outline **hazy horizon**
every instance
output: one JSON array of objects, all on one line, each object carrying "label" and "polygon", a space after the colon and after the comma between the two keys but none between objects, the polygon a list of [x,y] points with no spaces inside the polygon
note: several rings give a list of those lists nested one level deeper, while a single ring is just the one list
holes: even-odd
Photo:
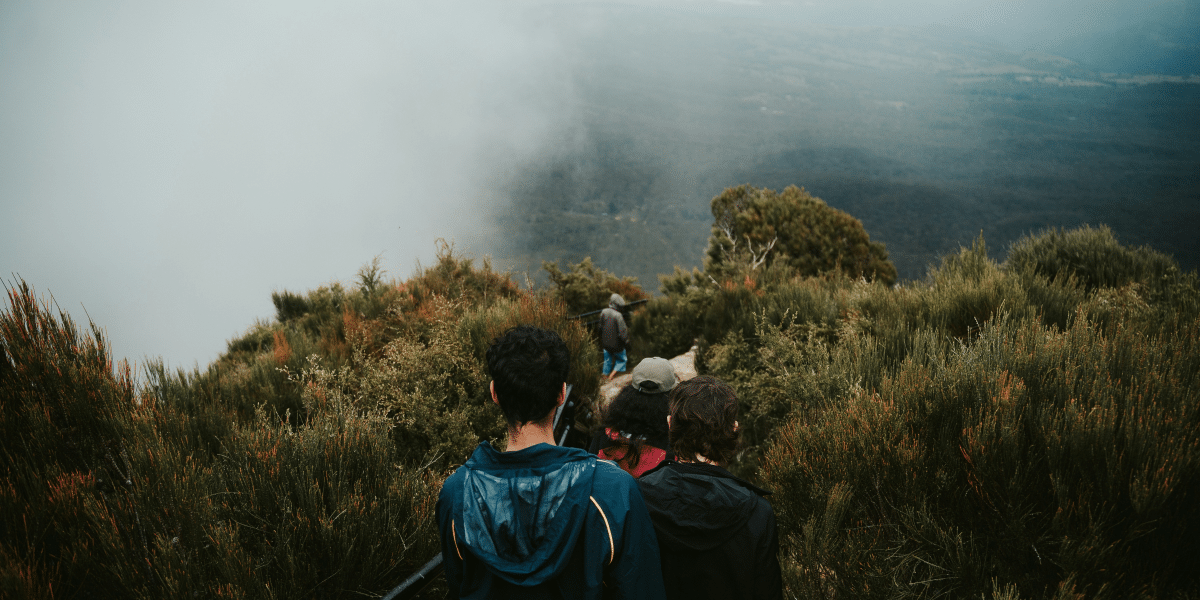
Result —
[{"label": "hazy horizon", "polygon": [[[1094,39],[1141,40],[1138,27],[1158,27],[1183,14],[1182,35],[1195,30],[1196,2],[1056,2],[931,0],[924,2],[680,2],[525,2],[500,6],[481,2],[395,5],[387,2],[166,5],[141,1],[87,5],[17,1],[0,5],[0,188],[0,266],[10,287],[19,277],[84,323],[90,318],[107,331],[117,358],[161,357],[172,367],[205,366],[224,351],[226,341],[274,314],[271,291],[306,291],[333,281],[351,282],[358,269],[379,254],[390,277],[408,277],[417,263],[432,264],[437,238],[452,240],[460,252],[480,258],[512,250],[512,240],[530,233],[503,228],[522,199],[511,195],[522,174],[596,143],[597,117],[612,106],[597,98],[587,66],[618,64],[619,47],[594,56],[611,11],[676,11],[735,27],[752,27],[754,19],[774,21],[778,27],[933,27],[1019,51],[1075,52],[1070,58],[1092,70],[1115,64]],[[717,189],[692,191],[702,166],[723,162],[720,152],[682,156],[664,140],[658,182],[676,182],[687,211],[704,213]],[[628,58],[669,72],[662,89],[686,89],[700,50],[671,48],[668,38],[654,56]],[[1182,54],[1149,47],[1138,63],[1175,76],[1194,74],[1195,40]],[[617,103],[636,105],[639,91],[614,88],[604,79],[605,92]],[[738,175],[738,164],[727,164],[730,178]]]}]

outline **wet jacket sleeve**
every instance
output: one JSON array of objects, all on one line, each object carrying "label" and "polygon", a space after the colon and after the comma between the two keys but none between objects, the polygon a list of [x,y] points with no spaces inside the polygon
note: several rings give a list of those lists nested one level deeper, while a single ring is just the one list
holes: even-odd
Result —
[{"label": "wet jacket sleeve", "polygon": [[608,523],[593,521],[590,525],[599,536],[608,534],[599,528],[611,527],[613,543],[611,559],[605,567],[605,598],[659,600],[665,598],[657,540],[647,509],[634,479],[614,465],[605,463],[603,467],[620,473],[599,484],[610,490],[596,499],[608,516]]},{"label": "wet jacket sleeve", "polygon": [[443,562],[443,572],[448,588],[447,598],[456,599],[460,597],[461,586],[463,574],[463,562],[460,557],[454,539],[455,534],[453,521],[455,512],[451,498],[452,493],[458,491],[461,484],[452,477],[445,482],[436,507],[436,518],[439,530],[439,537]]}]

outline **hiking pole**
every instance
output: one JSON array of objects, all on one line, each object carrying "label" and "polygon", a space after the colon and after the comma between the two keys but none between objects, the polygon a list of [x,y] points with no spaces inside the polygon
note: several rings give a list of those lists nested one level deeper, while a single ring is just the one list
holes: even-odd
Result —
[{"label": "hiking pole", "polygon": [[421,592],[443,569],[443,558],[440,551],[436,556],[422,567],[419,571],[408,578],[385,596],[381,600],[409,600]]},{"label": "hiking pole", "polygon": [[[573,403],[569,401],[570,394],[573,388],[573,384],[567,384],[564,396],[564,401],[556,409],[555,416],[553,421],[552,432],[557,435],[562,418],[568,407],[573,406]],[[565,440],[566,433],[570,428],[569,424],[564,430],[563,439]],[[569,418],[573,419],[573,411]],[[563,444],[559,442],[560,447]]]},{"label": "hiking pole", "polygon": [[[627,312],[629,308],[648,302],[650,299],[644,299],[638,300],[626,304],[622,306],[621,311],[623,313]],[[568,319],[577,319],[601,313],[604,309],[595,310],[572,316],[565,317]]]}]

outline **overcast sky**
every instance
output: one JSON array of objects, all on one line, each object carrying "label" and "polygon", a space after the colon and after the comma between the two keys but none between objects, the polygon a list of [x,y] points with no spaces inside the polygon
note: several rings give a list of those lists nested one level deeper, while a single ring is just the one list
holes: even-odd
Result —
[{"label": "overcast sky", "polygon": [[[72,2],[5,0],[0,6],[0,275],[11,286],[20,277],[85,323],[87,316],[106,329],[118,358],[162,357],[172,366],[206,365],[224,349],[227,340],[273,314],[272,290],[304,291],[334,280],[350,281],[359,267],[381,253],[391,276],[408,277],[417,261],[431,263],[437,237],[452,239],[462,251],[482,257],[502,233],[489,227],[489,217],[504,200],[491,190],[505,172],[573,134],[570,35],[538,26],[537,12],[510,2],[332,2],[136,1]],[[1135,3],[1115,0],[928,0],[924,2],[812,0],[769,5],[836,25],[945,24],[990,33],[1017,48],[1122,23]]]},{"label": "overcast sky", "polygon": [[484,208],[494,203],[487,186],[491,171],[519,158],[571,117],[550,109],[569,91],[556,59],[553,33],[533,30],[486,6],[387,2],[107,2],[88,3],[6,2],[0,5],[0,214],[0,265],[5,279],[22,278],[82,320],[84,310],[107,331],[119,357],[163,356],[172,365],[208,364],[224,347],[225,340],[273,314],[269,293],[286,288],[300,292],[334,280],[351,280],[359,267],[381,252],[391,276],[408,276],[418,260],[430,264],[437,237],[451,238],[465,251],[487,251]]}]

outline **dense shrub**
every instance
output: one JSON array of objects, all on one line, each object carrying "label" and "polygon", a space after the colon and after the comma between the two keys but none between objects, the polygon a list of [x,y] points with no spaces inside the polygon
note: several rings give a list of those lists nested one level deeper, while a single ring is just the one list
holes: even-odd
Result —
[{"label": "dense shrub", "polygon": [[747,339],[754,337],[757,319],[764,317],[775,324],[796,317],[833,329],[839,310],[831,301],[836,289],[845,288],[855,282],[836,271],[812,278],[797,277],[784,263],[761,268],[752,275],[716,282],[697,270],[690,273],[677,269],[673,275],[661,277],[665,296],[652,299],[641,312],[634,314],[631,325],[632,334],[642,343],[646,355],[675,356],[698,344],[702,348],[717,342],[734,330]]},{"label": "dense shrub", "polygon": [[577,315],[607,308],[612,293],[620,294],[629,303],[649,298],[649,294],[644,292],[633,277],[620,278],[603,269],[596,267],[589,256],[577,265],[568,265],[565,272],[558,267],[557,262],[543,262],[543,267],[553,285],[552,295],[564,304],[568,315]]},{"label": "dense shrub", "polygon": [[4,472],[0,495],[0,590],[5,597],[352,597],[383,594],[437,551],[431,511],[441,477],[405,465],[388,435],[389,419],[347,404],[337,396],[298,427],[260,408],[247,423],[213,400],[220,395],[193,389],[194,379],[169,375],[156,365],[146,390],[136,394],[128,367],[112,363],[101,331],[81,334],[68,316],[38,302],[23,282],[9,291],[9,306],[0,315],[0,347],[5,355],[0,373],[0,472]]},{"label": "dense shrub", "polygon": [[[556,330],[568,345],[572,360],[568,379],[573,384],[572,397],[591,401],[598,391],[599,361],[595,346],[579,324],[565,319],[560,302],[526,295],[518,300],[497,302],[485,307],[448,303],[441,311],[444,318],[438,319],[421,339],[402,337],[389,342],[379,357],[365,358],[357,368],[342,367],[335,376],[327,374],[308,382],[317,399],[332,393],[344,393],[355,406],[382,409],[392,420],[391,436],[404,463],[440,469],[461,464],[480,440],[500,441],[506,432],[501,412],[491,403],[483,353],[492,340],[521,322]],[[308,372],[323,372],[311,367]]]},{"label": "dense shrub", "polygon": [[38,301],[24,281],[8,290],[8,306],[0,315],[0,346],[4,351],[0,383],[0,524],[0,588],[7,597],[52,597],[55,589],[64,594],[79,593],[87,586],[145,593],[147,582],[145,528],[139,526],[130,482],[130,439],[137,432],[133,417],[134,389],[128,364],[113,364],[105,340],[98,328],[82,334],[68,315]]},{"label": "dense shrub", "polygon": [[556,299],[538,294],[527,294],[515,299],[498,302],[466,312],[459,317],[456,326],[457,342],[471,349],[474,357],[481,365],[485,363],[486,350],[493,340],[509,329],[521,324],[527,324],[555,331],[563,340],[571,355],[571,365],[568,374],[568,383],[572,384],[572,397],[581,398],[587,401],[594,400],[598,393],[601,365],[600,350],[584,326],[575,320],[568,319],[562,304]]},{"label": "dense shrub", "polygon": [[784,262],[798,275],[813,275],[839,269],[853,278],[864,277],[890,284],[895,281],[897,273],[887,254],[884,244],[870,240],[860,221],[814,197],[801,188],[791,186],[780,192],[743,185],[727,189],[711,201],[714,223],[705,260],[706,273],[719,281],[743,275],[747,269],[754,270],[758,265]]},{"label": "dense shrub", "polygon": [[[1200,413],[1195,390],[1200,382],[1199,324],[1194,322],[1179,332],[1150,337],[1135,329],[1119,328],[1106,335],[1083,318],[1061,333],[1032,320],[999,318],[984,326],[976,340],[931,339],[876,387],[857,386],[797,411],[763,460],[762,476],[779,494],[775,510],[789,538],[788,585],[801,596],[874,597],[975,597],[992,592],[997,581],[1027,597],[1169,597],[1197,593],[1198,522],[1190,506],[1200,489]],[[771,348],[787,349],[779,362],[794,364],[813,363],[776,331]],[[839,377],[836,360],[814,368],[830,372],[812,377],[817,383]],[[834,353],[861,352],[861,340]],[[780,386],[813,385],[781,378]]]},{"label": "dense shrub", "polygon": [[[772,499],[786,538],[785,579],[797,597],[1181,597],[1197,594],[1197,523],[1188,507],[1200,489],[1199,319],[1189,303],[1198,290],[1192,273],[1173,279],[1171,294],[1154,294],[1145,280],[1121,280],[1087,289],[1072,272],[1049,276],[1015,263],[1000,265],[989,259],[982,239],[931,269],[925,280],[894,288],[829,276],[770,283],[748,297],[756,315],[749,333],[743,317],[726,317],[727,328],[703,332],[722,336],[702,349],[701,368],[733,384],[741,400],[743,450],[731,468],[776,490]],[[674,302],[705,289],[693,275],[693,286],[667,296]],[[729,286],[709,287],[704,294],[728,294]],[[647,312],[680,305],[655,301]]]},{"label": "dense shrub", "polygon": [[[663,294],[634,316],[631,327],[641,355],[674,356],[699,341],[698,368],[727,381],[739,392],[743,447],[729,468],[770,488],[781,529],[785,582],[794,597],[1176,598],[1200,595],[1198,526],[1192,504],[1200,493],[1200,287],[1195,276],[1150,250],[1120,247],[1105,229],[1039,233],[1017,244],[1005,265],[990,259],[983,240],[946,257],[922,280],[895,287],[834,268],[810,276],[786,260],[735,263],[662,277]],[[458,257],[443,244],[436,264],[406,281],[384,281],[378,259],[361,269],[354,287],[333,283],[303,294],[277,292],[275,321],[255,323],[205,370],[167,372],[160,361],[149,361],[139,390],[126,366],[112,363],[100,331],[81,334],[69,318],[36,301],[24,283],[9,291],[9,307],[0,318],[0,595],[17,597],[90,596],[141,597],[339,597],[380,595],[437,552],[431,512],[441,479],[481,441],[504,435],[503,419],[488,397],[483,351],[495,336],[523,322],[559,331],[571,351],[572,397],[591,403],[598,396],[600,356],[590,332],[570,315],[565,291],[601,304],[621,281],[586,261],[563,272],[550,293],[520,290],[507,275]]]},{"label": "dense shrub", "polygon": [[1049,229],[1037,235],[1027,235],[1013,244],[1009,252],[1008,261],[1013,269],[1020,270],[1028,268],[1039,274],[1051,277],[1074,276],[1089,290],[1101,287],[1119,288],[1132,283],[1157,283],[1161,278],[1170,274],[1179,274],[1179,268],[1170,257],[1147,247],[1133,248],[1121,245],[1106,225],[1096,228],[1085,226],[1071,230]]},{"label": "dense shrub", "polygon": [[475,267],[472,259],[456,257],[453,252],[453,247],[443,241],[439,241],[436,264],[421,271],[419,275],[412,278],[399,287],[411,297],[411,304],[398,307],[402,312],[412,312],[419,316],[423,314],[423,306],[437,298],[454,299],[470,305],[488,305],[493,302],[517,297],[522,293],[509,274],[494,271],[486,257],[479,268]]},{"label": "dense shrub", "polygon": [[[1086,226],[1070,230],[1049,229],[1039,234],[1027,236],[1015,242],[1009,252],[1008,265],[1010,270],[1023,274],[1028,278],[1041,278],[1054,283],[1063,282],[1065,288],[1079,287],[1088,292],[1104,289],[1123,290],[1119,293],[1130,299],[1135,296],[1149,308],[1148,319],[1192,318],[1200,314],[1200,285],[1195,272],[1184,273],[1172,258],[1148,247],[1133,248],[1121,245],[1106,225],[1096,228]],[[1048,313],[1060,318],[1059,313]]]},{"label": "dense shrub", "polygon": [[[792,284],[797,278],[814,277],[843,281],[863,278],[885,285],[895,283],[896,271],[882,243],[871,242],[860,221],[831,207],[800,188],[788,187],[781,193],[744,185],[728,189],[711,201],[714,221],[702,270],[685,271],[677,267],[672,275],[659,276],[664,297],[654,299],[631,324],[635,338],[642,341],[644,355],[674,356],[697,343],[702,347],[720,340],[733,330],[745,337],[754,336],[755,315],[765,313],[776,323],[786,311],[807,310],[813,305],[794,306],[788,293],[805,291]],[[822,314],[822,320],[831,321],[830,315]]]},{"label": "dense shrub", "polygon": [[321,597],[378,596],[400,582],[438,552],[432,510],[445,470],[463,461],[477,442],[503,436],[503,419],[488,397],[483,355],[489,340],[521,322],[559,330],[572,352],[573,397],[593,400],[598,390],[599,355],[585,328],[565,316],[562,303],[546,295],[519,291],[508,276],[454,257],[446,247],[435,264],[404,283],[382,282],[377,261],[361,270],[354,290],[333,283],[303,295],[277,293],[278,321],[255,324],[206,370],[167,372],[160,360],[148,363],[143,389],[135,391],[128,367],[114,369],[99,331],[82,337],[66,315],[56,317],[23,286],[9,294],[12,309],[3,313],[0,371],[5,485],[0,487],[4,595],[51,597],[51,590],[69,595],[131,597]]},{"label": "dense shrub", "polygon": [[[646,313],[660,318],[654,323],[634,323],[641,327],[665,329],[673,323],[692,324],[691,331],[712,341],[701,345],[700,365],[709,372],[739,385],[754,376],[769,378],[777,362],[773,356],[761,354],[769,345],[761,333],[772,328],[805,338],[807,345],[823,344],[832,350],[847,340],[863,341],[854,367],[863,386],[874,386],[924,344],[920,339],[930,335],[970,342],[986,324],[1002,313],[1016,319],[1031,318],[1061,330],[1078,317],[1108,327],[1121,323],[1142,325],[1153,331],[1190,323],[1188,315],[1162,302],[1153,304],[1141,298],[1135,285],[1116,289],[1104,287],[1086,293],[1071,276],[1054,280],[990,260],[982,238],[969,247],[947,257],[921,281],[894,288],[833,274],[818,278],[795,277],[758,287],[731,285],[706,289],[701,286],[652,302]],[[678,309],[688,297],[704,296],[693,304],[700,307],[700,318]],[[772,401],[784,406],[795,404],[785,398]],[[723,306],[730,314],[705,312]],[[755,438],[759,442],[769,438],[769,434]]]},{"label": "dense shrub", "polygon": [[969,337],[1002,310],[1014,315],[1023,316],[1031,311],[1019,279],[1012,276],[987,256],[986,245],[981,235],[969,249],[964,248],[958,253],[944,257],[940,266],[931,270],[925,281],[920,287],[921,309],[920,322],[936,330],[960,339]]}]

